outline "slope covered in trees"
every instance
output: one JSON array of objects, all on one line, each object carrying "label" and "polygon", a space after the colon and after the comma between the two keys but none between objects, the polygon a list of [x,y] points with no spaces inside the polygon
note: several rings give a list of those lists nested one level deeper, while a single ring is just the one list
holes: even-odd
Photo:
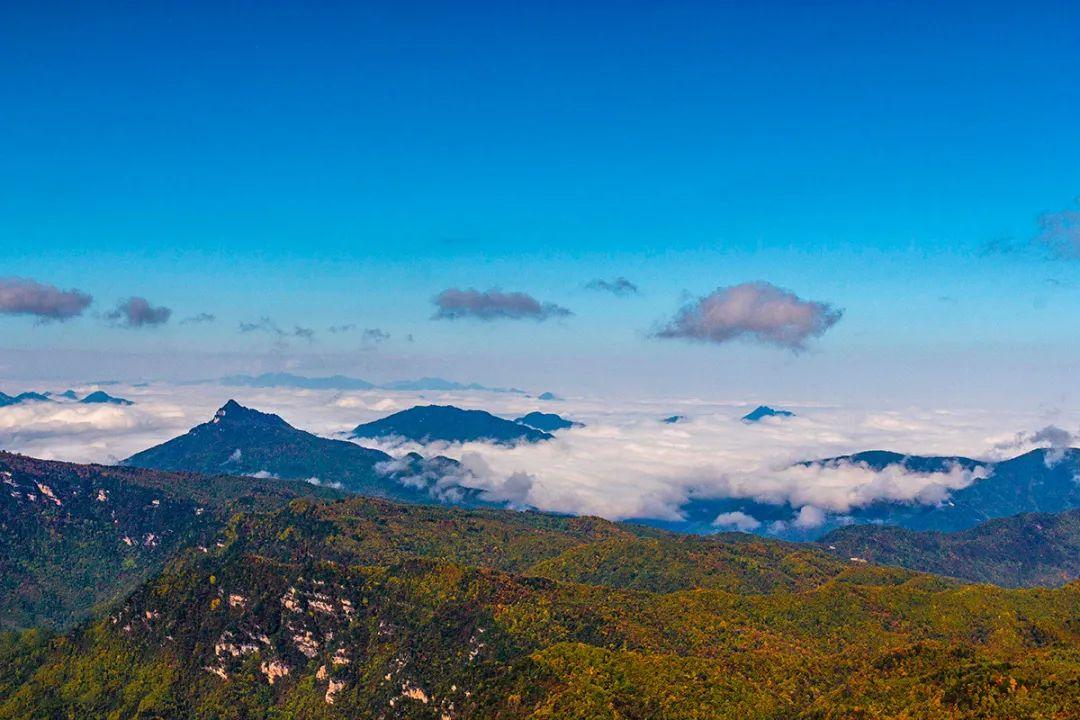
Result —
[{"label": "slope covered in trees", "polygon": [[346,718],[1067,718],[1080,701],[1080,583],[1053,590],[1004,590],[839,559],[811,548],[735,535],[689,538],[587,518],[402,505],[362,497],[331,501],[296,497],[279,509],[242,511],[223,526],[206,552],[186,550],[99,621],[52,640],[32,632],[0,642],[0,717]]},{"label": "slope covered in trees", "polygon": [[928,531],[919,532],[892,526],[860,525],[837,529],[820,539],[817,543],[843,557],[855,556],[874,562],[1009,587],[1043,586],[1059,586],[1080,577],[1080,509],[1057,513],[1030,513],[991,520],[968,530],[951,533]]}]

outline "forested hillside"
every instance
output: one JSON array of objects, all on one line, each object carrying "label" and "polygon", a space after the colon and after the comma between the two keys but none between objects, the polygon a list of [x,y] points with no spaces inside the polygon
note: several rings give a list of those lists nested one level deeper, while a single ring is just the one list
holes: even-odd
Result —
[{"label": "forested hillside", "polygon": [[7,639],[0,662],[1,717],[354,718],[1069,718],[1080,700],[1080,583],[1053,590],[1002,590],[834,558],[814,549],[742,536],[687,538],[585,518],[402,505],[366,498],[326,501],[297,497],[276,511],[245,511],[228,521],[207,551],[187,550],[102,619],[61,638],[32,633]]}]

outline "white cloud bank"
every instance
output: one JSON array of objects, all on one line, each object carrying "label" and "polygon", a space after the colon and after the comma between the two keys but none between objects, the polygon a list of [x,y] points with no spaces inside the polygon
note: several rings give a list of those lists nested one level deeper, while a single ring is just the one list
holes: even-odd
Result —
[{"label": "white cloud bank", "polygon": [[[586,427],[558,432],[554,441],[508,448],[485,444],[379,447],[398,455],[410,450],[459,458],[482,486],[503,499],[557,512],[594,514],[614,519],[645,516],[674,519],[688,497],[735,497],[789,503],[800,510],[793,522],[806,529],[822,524],[826,515],[840,515],[879,499],[934,503],[977,479],[981,474],[956,468],[944,473],[913,473],[894,466],[878,472],[857,464],[795,465],[800,461],[882,448],[915,454],[965,455],[975,457],[1011,456],[1040,443],[1045,434],[1016,432],[1020,428],[1039,428],[1047,422],[1033,413],[955,412],[911,408],[875,411],[830,407],[790,406],[771,398],[708,402],[700,399],[621,401],[567,398],[555,410],[566,418],[586,423]],[[354,426],[417,404],[448,404],[485,409],[507,418],[550,407],[526,397],[484,392],[346,392],[156,384],[148,387],[118,386],[105,389],[136,401],[131,407],[39,403],[0,408],[0,447],[39,457],[84,462],[113,462],[180,434],[206,420],[231,396],[246,406],[278,414],[297,427],[326,436],[338,436]],[[738,419],[761,400],[797,411],[797,417],[774,423],[745,424]],[[754,529],[755,518],[732,512],[717,519],[717,529]],[[51,385],[22,383],[2,390],[51,389]],[[660,419],[675,414],[688,416],[690,423],[664,424]],[[1057,417],[1055,423],[1068,427],[1080,426],[1076,419]]]}]

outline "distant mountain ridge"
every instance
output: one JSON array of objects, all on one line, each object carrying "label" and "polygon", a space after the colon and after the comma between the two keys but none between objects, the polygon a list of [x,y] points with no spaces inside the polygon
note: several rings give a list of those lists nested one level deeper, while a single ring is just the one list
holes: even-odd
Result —
[{"label": "distant mountain ridge", "polygon": [[536,442],[553,439],[551,435],[541,430],[504,419],[482,410],[466,410],[452,406],[428,405],[414,407],[356,427],[350,435],[354,438],[397,438],[423,443],[436,441],[456,443],[480,441],[501,444],[514,444],[520,442]]},{"label": "distant mountain ridge", "polygon": [[120,463],[125,466],[216,474],[267,476],[333,486],[354,493],[422,503],[448,502],[470,504],[481,504],[479,491],[462,484],[468,477],[456,462],[447,458],[424,459],[417,456],[404,463],[383,452],[342,440],[323,438],[295,428],[278,416],[245,407],[230,399],[210,421],[191,429],[188,433],[136,454]]},{"label": "distant mountain ridge", "polygon": [[45,394],[30,391],[26,391],[13,396],[0,392],[0,407],[16,405],[28,402],[51,402],[51,399]]},{"label": "distant mountain ridge", "polygon": [[104,404],[133,405],[134,402],[126,399],[112,396],[102,391],[93,391],[80,400],[74,390],[67,390],[60,393],[26,391],[13,396],[0,392],[0,407],[16,405],[29,402],[50,403],[56,402],[55,398],[61,398],[67,400],[77,401],[84,404]]},{"label": "distant mountain ridge", "polygon": [[478,383],[462,383],[435,377],[426,377],[409,380],[400,380],[379,384],[373,383],[362,379],[339,375],[324,377],[310,377],[282,372],[280,373],[265,373],[256,376],[246,375],[233,375],[222,377],[220,381],[223,385],[262,388],[285,387],[305,389],[328,390],[358,390],[381,389],[395,391],[481,391],[502,393],[525,394],[522,390],[515,388],[489,387]]},{"label": "distant mountain ridge", "polygon": [[812,540],[842,525],[871,523],[897,526],[913,530],[935,530],[947,532],[965,530],[992,519],[1033,512],[1055,513],[1080,507],[1080,484],[1074,480],[1080,471],[1080,449],[1038,449],[1004,461],[990,462],[959,456],[919,456],[876,450],[802,463],[806,465],[861,465],[876,472],[895,465],[912,473],[944,473],[955,467],[967,470],[986,468],[987,476],[961,489],[950,491],[946,500],[936,504],[882,501],[852,509],[844,516],[830,516],[820,526],[802,527],[792,524],[800,508],[740,498],[694,498],[682,506],[683,519],[672,521],[643,518],[634,521],[677,531],[702,533],[715,532],[714,520],[724,513],[743,513],[759,523],[752,531],[793,540]]}]

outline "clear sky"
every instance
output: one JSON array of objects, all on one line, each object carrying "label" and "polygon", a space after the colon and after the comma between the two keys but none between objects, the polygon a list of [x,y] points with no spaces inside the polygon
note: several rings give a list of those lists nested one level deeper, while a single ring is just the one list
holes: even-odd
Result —
[{"label": "clear sky", "polygon": [[[9,376],[107,374],[173,378],[281,368],[386,378],[421,373],[485,382],[585,392],[595,388],[820,400],[990,399],[1010,392],[1030,404],[1067,402],[1080,350],[1072,320],[1080,310],[1080,263],[1037,241],[1039,214],[1076,211],[1080,186],[1080,8],[1074,3],[785,2],[191,3],[5,3],[0,15],[0,275],[91,294],[85,313],[62,322],[0,313],[0,371]],[[683,307],[719,289],[759,280],[844,313],[795,352],[750,334],[718,341],[653,336]],[[439,292],[468,288],[517,292],[573,312],[531,318],[433,318]],[[167,321],[128,327],[108,314],[132,295],[173,311]],[[639,289],[624,296],[584,286],[621,276]]]}]

